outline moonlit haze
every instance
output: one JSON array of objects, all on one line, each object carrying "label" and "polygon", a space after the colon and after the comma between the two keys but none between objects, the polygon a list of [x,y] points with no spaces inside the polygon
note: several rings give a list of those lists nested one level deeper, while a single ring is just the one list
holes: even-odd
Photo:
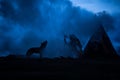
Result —
[{"label": "moonlit haze", "polygon": [[[119,38],[120,30],[120,9],[119,11],[120,5],[120,1],[118,0],[0,0],[0,56],[6,56],[10,54],[21,55],[25,55],[27,50],[32,47],[35,47],[40,46],[41,42],[45,40],[48,40],[48,44],[43,54],[44,57],[50,57],[50,58],[63,56],[66,57],[76,57],[75,52],[70,49],[69,47],[64,44],[64,35],[75,34],[79,39],[82,45],[82,49],[84,50],[88,41],[99,25],[97,24],[99,24],[98,20],[100,20],[104,25],[104,27],[114,47],[118,54],[120,54],[120,36]],[[104,12],[102,16],[97,17],[98,12]],[[33,56],[37,56],[39,55],[35,55]]]}]

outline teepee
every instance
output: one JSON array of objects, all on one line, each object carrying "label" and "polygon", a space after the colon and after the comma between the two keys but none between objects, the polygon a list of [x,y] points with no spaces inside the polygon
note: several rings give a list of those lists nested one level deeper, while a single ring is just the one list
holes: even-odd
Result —
[{"label": "teepee", "polygon": [[119,57],[116,52],[109,38],[102,25],[98,28],[98,29],[92,36],[88,42],[88,43],[85,49],[84,50],[84,57],[88,58],[97,59],[118,59]]}]

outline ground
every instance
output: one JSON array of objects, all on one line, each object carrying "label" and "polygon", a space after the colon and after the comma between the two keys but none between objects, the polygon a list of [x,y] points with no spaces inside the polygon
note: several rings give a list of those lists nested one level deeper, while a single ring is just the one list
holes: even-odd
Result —
[{"label": "ground", "polygon": [[23,58],[9,57],[3,58],[5,57],[1,57],[0,60],[0,74],[1,78],[10,78],[8,77],[17,78],[24,78],[22,77],[31,78],[54,79],[66,78],[69,79],[91,79],[104,79],[102,78],[108,79],[112,79],[116,80],[120,75],[120,62],[115,60],[103,60],[105,61],[100,60],[84,59],[80,59],[66,58],[62,58],[46,59],[48,58],[40,59],[27,59]]}]

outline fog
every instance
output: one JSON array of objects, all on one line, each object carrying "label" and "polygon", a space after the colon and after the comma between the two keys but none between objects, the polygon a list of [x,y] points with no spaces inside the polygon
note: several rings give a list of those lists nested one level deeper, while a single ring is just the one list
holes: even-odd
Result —
[{"label": "fog", "polygon": [[[80,40],[83,47],[83,50],[86,45],[89,39],[99,25],[98,24],[98,19],[97,17],[96,19],[95,13],[79,6],[74,6],[72,1],[66,0],[19,0],[0,0],[0,48],[0,54],[1,56],[5,56],[11,54],[21,55],[25,55],[27,50],[32,47],[39,47],[42,41],[47,40],[48,40],[48,44],[44,52],[44,57],[51,57],[49,58],[61,56],[68,57],[76,57],[75,52],[70,50],[69,47],[64,44],[64,39],[63,41],[64,35],[65,34],[75,34],[79,39]],[[108,33],[114,32],[112,29],[114,28],[113,23],[111,23],[112,16],[110,16],[110,19],[104,19],[104,17],[99,17],[99,19],[103,21],[104,24],[106,22],[111,24],[105,24],[105,29]],[[111,14],[107,13],[108,14],[104,16],[108,16]],[[110,40],[112,38],[114,37],[112,36],[110,36]],[[113,43],[115,43],[114,40],[112,39]],[[116,19],[115,17],[113,20]],[[118,27],[117,23],[116,24]]]}]

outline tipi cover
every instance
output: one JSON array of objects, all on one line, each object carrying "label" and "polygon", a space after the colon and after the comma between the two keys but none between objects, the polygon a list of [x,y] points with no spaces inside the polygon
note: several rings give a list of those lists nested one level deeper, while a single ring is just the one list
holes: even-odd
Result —
[{"label": "tipi cover", "polygon": [[117,54],[109,38],[102,25],[101,25],[95,33],[93,34],[86,47],[84,50],[84,57],[88,58],[97,59],[109,59],[107,58],[112,59],[118,59],[119,56]]}]

